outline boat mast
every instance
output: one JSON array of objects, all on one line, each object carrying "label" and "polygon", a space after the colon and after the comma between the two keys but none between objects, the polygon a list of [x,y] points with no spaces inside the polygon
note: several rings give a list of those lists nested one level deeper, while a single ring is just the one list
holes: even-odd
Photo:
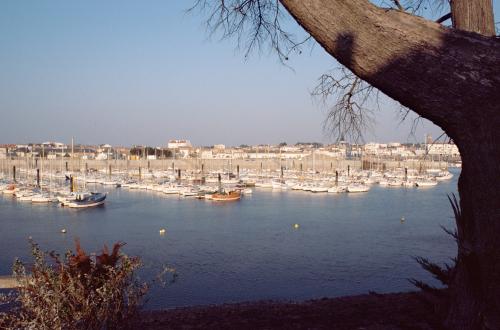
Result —
[{"label": "boat mast", "polygon": [[64,151],[64,145],[61,145],[61,155],[60,170],[61,174],[65,172],[63,172],[63,167]]},{"label": "boat mast", "polygon": [[74,139],[72,136],[71,141],[71,169],[73,175],[74,172],[74,159],[73,161],[74,157]]},{"label": "boat mast", "polygon": [[52,161],[49,161],[49,195],[52,191]]},{"label": "boat mast", "polygon": [[40,176],[41,180],[40,187],[40,192],[44,191],[43,190],[42,185],[43,187],[43,164],[44,150],[44,146],[42,143],[42,148],[41,165]]}]

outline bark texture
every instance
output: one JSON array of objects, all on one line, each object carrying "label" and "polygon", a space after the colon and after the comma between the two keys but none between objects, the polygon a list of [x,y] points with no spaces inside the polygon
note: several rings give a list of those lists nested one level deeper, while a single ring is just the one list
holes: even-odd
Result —
[{"label": "bark texture", "polygon": [[488,36],[495,36],[495,24],[494,20],[492,0],[452,0],[450,3],[453,25],[456,28],[461,30],[474,32]]},{"label": "bark texture", "polygon": [[[378,8],[365,0],[279,0],[301,26],[330,54],[361,78],[410,109],[440,126],[458,144],[463,160],[463,167],[459,182],[460,203],[462,214],[458,228],[460,238],[456,276],[451,286],[452,304],[447,320],[448,327],[455,329],[500,329],[500,91],[500,40],[494,37],[493,14],[487,8],[491,8],[491,0],[454,0],[452,5],[458,27],[463,27],[466,31],[444,27],[436,23],[398,11]],[[490,36],[481,35],[473,31],[482,33]]]},{"label": "bark texture", "polygon": [[[446,322],[449,328],[457,327],[475,329],[483,328],[488,329],[500,328],[500,301],[497,294],[500,290],[499,279],[500,249],[495,246],[491,246],[499,232],[497,226],[500,219],[500,213],[495,213],[496,206],[500,201],[500,194],[496,191],[483,191],[478,183],[484,184],[488,180],[493,180],[493,185],[499,182],[495,172],[500,160],[499,131],[493,127],[493,131],[486,130],[487,136],[477,139],[484,131],[478,131],[476,136],[469,136],[467,142],[461,142],[465,167],[459,180],[459,190],[461,197],[462,216],[457,223],[459,234],[457,260],[454,280],[451,286],[451,295],[452,302]],[[487,36],[495,36],[495,30],[492,0],[453,0],[449,3],[451,7],[453,27],[457,29],[474,32]],[[476,140],[481,141],[483,146],[490,150],[477,153],[477,147]],[[480,217],[494,222],[489,223],[474,221]],[[491,209],[493,214],[487,214]]]}]

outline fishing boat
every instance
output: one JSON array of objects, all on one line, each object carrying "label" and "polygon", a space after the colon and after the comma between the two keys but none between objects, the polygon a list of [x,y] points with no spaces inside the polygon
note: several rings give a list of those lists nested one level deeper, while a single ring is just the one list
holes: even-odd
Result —
[{"label": "fishing boat", "polygon": [[68,193],[60,194],[57,198],[61,206],[66,206],[70,203],[75,201],[78,199],[82,200],[83,199],[91,195],[91,193],[89,192],[72,192]]},{"label": "fishing boat", "polygon": [[241,199],[241,193],[238,191],[231,191],[227,193],[222,191],[223,192],[220,192],[213,194],[211,199],[215,201],[236,201]]},{"label": "fishing boat", "polygon": [[[106,193],[91,193],[90,195],[84,196],[79,196],[73,201],[67,202],[65,205],[71,208],[86,208],[95,207],[104,204],[106,197]],[[78,198],[81,197],[83,198]]]}]

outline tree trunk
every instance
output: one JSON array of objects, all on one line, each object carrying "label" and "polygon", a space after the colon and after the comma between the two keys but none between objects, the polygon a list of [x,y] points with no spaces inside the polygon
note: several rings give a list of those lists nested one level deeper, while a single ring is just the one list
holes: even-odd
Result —
[{"label": "tree trunk", "polygon": [[[491,138],[485,137],[478,131],[474,135],[462,140],[460,144],[463,153],[462,157],[464,165],[459,181],[460,202],[462,213],[461,219],[457,221],[458,243],[457,263],[455,269],[455,277],[450,287],[452,303],[446,321],[447,328],[460,329],[491,329],[500,328],[500,298],[498,294],[500,290],[500,248],[497,244],[500,227],[500,215],[497,204],[500,203],[500,194],[495,187],[500,182],[497,168],[500,163],[500,149],[498,145],[491,144]],[[493,16],[493,8],[491,0],[452,0],[450,4],[452,16],[453,27],[462,30],[474,32],[488,36],[495,36],[495,26]],[[484,131],[497,135],[492,140],[498,142],[500,132],[497,128],[493,127]],[[474,219],[490,219],[489,225]]]},{"label": "tree trunk", "polygon": [[362,79],[397,101],[438,125],[454,140],[461,152],[463,163],[462,173],[459,180],[460,203],[462,212],[458,225],[459,241],[458,261],[453,282],[450,287],[452,294],[452,305],[446,323],[451,329],[500,329],[500,84],[500,40],[475,33],[494,35],[492,21],[491,0],[452,0],[452,10],[456,24],[467,31],[446,28],[436,23],[398,11],[381,9],[365,0],[280,0],[294,18],[325,50]]},{"label": "tree trunk", "polygon": [[452,0],[450,3],[453,25],[456,28],[461,30],[474,32],[488,36],[493,36],[496,34],[495,29],[492,0]]},{"label": "tree trunk", "polygon": [[489,125],[484,129],[469,133],[457,142],[460,147],[463,164],[458,186],[462,213],[461,220],[457,221],[458,241],[459,245],[454,279],[450,286],[451,302],[449,313],[446,320],[447,327],[451,329],[500,329],[500,192],[499,188],[500,176],[500,131]]}]

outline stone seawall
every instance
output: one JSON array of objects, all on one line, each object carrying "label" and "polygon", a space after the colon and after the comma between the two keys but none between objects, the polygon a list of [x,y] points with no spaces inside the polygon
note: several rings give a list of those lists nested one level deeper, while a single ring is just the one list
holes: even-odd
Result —
[{"label": "stone seawall", "polygon": [[315,155],[314,159],[310,156],[302,159],[281,159],[276,158],[264,159],[170,159],[148,160],[100,160],[62,159],[46,160],[6,159],[0,160],[0,171],[6,175],[12,175],[13,166],[16,166],[16,172],[27,167],[34,168],[40,168],[44,171],[82,171],[89,169],[109,171],[110,166],[112,171],[145,169],[158,170],[171,170],[173,165],[174,169],[189,170],[199,170],[210,171],[223,169],[236,172],[238,165],[241,171],[247,169],[256,171],[263,170],[278,170],[282,167],[292,170],[315,170],[321,172],[329,172],[337,170],[346,170],[349,165],[351,169],[375,169],[381,170],[399,168],[417,169],[440,168],[447,168],[447,162],[412,160],[399,161],[395,160],[379,160],[367,158],[348,160]]}]

